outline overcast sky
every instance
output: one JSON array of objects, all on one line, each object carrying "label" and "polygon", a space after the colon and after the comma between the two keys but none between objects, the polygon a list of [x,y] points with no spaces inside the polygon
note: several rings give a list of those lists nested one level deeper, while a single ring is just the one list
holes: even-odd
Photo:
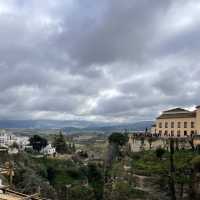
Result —
[{"label": "overcast sky", "polygon": [[191,107],[200,104],[200,1],[195,0],[90,0],[0,0],[0,119],[79,119],[101,121],[129,122],[154,119],[161,110],[178,106]]}]

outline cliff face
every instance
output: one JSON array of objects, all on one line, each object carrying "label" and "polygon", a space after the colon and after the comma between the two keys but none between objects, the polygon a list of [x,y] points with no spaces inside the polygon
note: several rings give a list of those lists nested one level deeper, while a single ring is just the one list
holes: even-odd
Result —
[{"label": "cliff face", "polygon": [[134,174],[133,176],[135,181],[135,188],[137,189],[145,192],[148,193],[148,198],[151,199],[158,199],[156,200],[165,199],[169,199],[168,197],[168,193],[166,187],[167,187],[164,183],[166,182],[160,178],[162,177],[158,177],[139,175]]},{"label": "cliff face", "polygon": [[[150,176],[138,175],[134,174],[133,176],[135,181],[134,180],[135,188],[148,194],[148,198],[146,199],[153,200],[169,200],[171,199],[168,185],[167,177],[157,176]],[[176,199],[179,200],[191,200],[191,190],[189,185],[180,184],[176,184],[175,186],[176,190]],[[195,180],[196,180],[195,185],[196,197],[193,199],[200,199],[200,173],[198,173]]]}]

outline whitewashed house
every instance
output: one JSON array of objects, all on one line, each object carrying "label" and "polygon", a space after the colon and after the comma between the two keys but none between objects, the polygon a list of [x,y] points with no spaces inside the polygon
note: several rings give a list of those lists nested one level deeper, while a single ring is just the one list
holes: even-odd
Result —
[{"label": "whitewashed house", "polygon": [[49,155],[50,156],[55,154],[56,153],[56,149],[54,147],[53,148],[51,144],[49,144],[41,150],[41,153],[45,155]]}]

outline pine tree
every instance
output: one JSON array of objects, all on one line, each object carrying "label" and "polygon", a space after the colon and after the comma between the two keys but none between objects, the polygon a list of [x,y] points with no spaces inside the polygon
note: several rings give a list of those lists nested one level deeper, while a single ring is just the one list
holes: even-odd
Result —
[{"label": "pine tree", "polygon": [[55,137],[54,143],[53,143],[56,149],[56,152],[62,154],[63,154],[67,153],[68,149],[65,139],[61,131],[60,131],[59,135]]}]

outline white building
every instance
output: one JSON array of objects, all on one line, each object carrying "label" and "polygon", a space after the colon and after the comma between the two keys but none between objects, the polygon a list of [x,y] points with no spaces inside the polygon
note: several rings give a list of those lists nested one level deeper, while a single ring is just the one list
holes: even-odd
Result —
[{"label": "white building", "polygon": [[15,141],[16,143],[16,136],[12,135],[14,134],[8,133],[4,130],[0,130],[0,146],[9,146],[13,144]]},{"label": "white building", "polygon": [[16,143],[18,144],[19,148],[23,150],[28,146],[29,146],[30,142],[29,141],[29,137],[23,136],[21,137],[16,137]]},{"label": "white building", "polygon": [[53,148],[51,144],[48,145],[41,150],[41,153],[45,155],[54,155],[56,153],[56,149],[54,147]]},{"label": "white building", "polygon": [[29,137],[22,136],[21,138],[21,136],[17,136],[11,133],[7,132],[4,130],[0,130],[0,146],[7,147],[8,147],[14,144],[15,142],[19,147],[20,149],[24,149],[28,144],[29,146]]}]

